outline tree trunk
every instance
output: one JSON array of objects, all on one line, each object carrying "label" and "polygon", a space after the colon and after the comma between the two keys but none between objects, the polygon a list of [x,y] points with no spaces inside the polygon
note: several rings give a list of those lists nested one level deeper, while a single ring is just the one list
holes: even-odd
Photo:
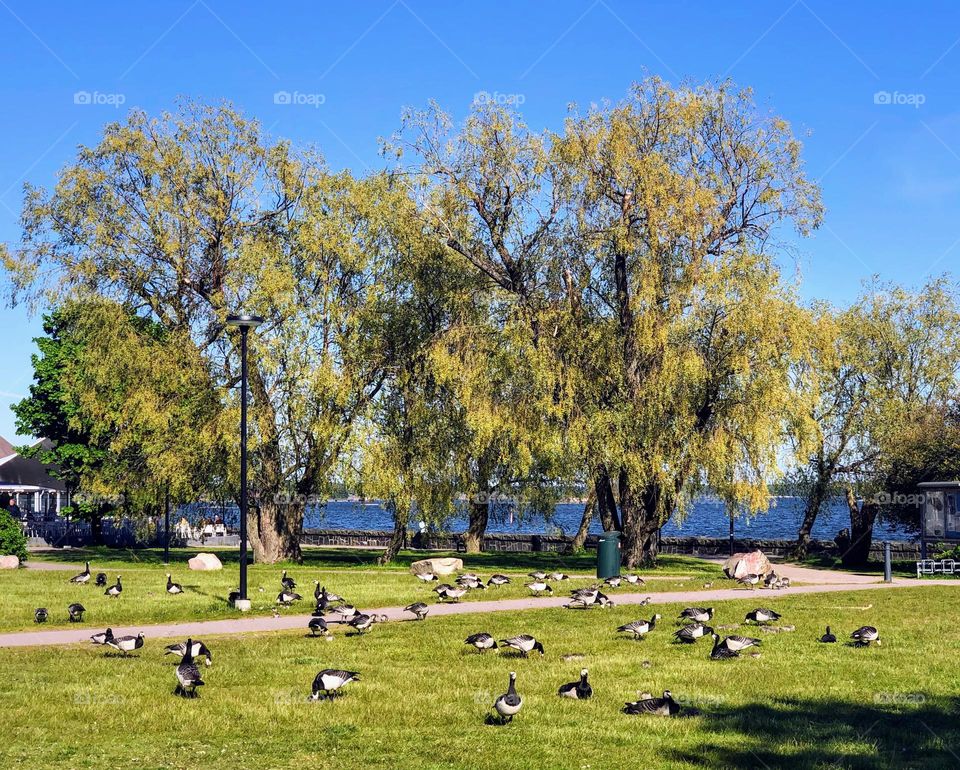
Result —
[{"label": "tree trunk", "polygon": [[248,537],[253,549],[255,563],[271,564],[281,561],[291,561],[302,564],[302,553],[300,544],[305,506],[299,499],[290,500],[288,495],[279,493],[267,500],[249,506],[247,519]]},{"label": "tree trunk", "polygon": [[868,563],[872,542],[873,527],[879,510],[878,504],[865,501],[862,506],[858,506],[852,488],[847,487],[846,496],[851,521],[850,538],[850,545],[841,556],[841,561],[844,567],[863,567]]},{"label": "tree trunk", "polygon": [[798,537],[792,552],[793,558],[804,559],[808,555],[812,529],[829,490],[830,475],[823,463],[818,461],[817,477],[806,503],[803,520],[798,532]]},{"label": "tree trunk", "polygon": [[620,531],[622,525],[617,510],[617,505],[608,471],[604,466],[599,466],[595,478],[595,493],[599,517],[604,531]]},{"label": "tree trunk", "polygon": [[625,471],[621,470],[619,475],[620,503],[623,524],[622,551],[621,559],[624,566],[630,568],[656,566],[659,544],[659,532],[669,515],[670,506],[666,504],[667,497],[664,489],[656,484],[649,484],[639,496],[632,487]]},{"label": "tree trunk", "polygon": [[583,550],[585,541],[587,537],[590,524],[592,520],[595,506],[596,497],[595,490],[590,490],[585,504],[581,522],[578,530],[568,548],[568,553],[577,553]]},{"label": "tree trunk", "polygon": [[481,494],[478,499],[471,501],[468,528],[464,535],[465,549],[467,553],[480,553],[482,549],[482,544],[489,517],[489,507],[486,494]]},{"label": "tree trunk", "polygon": [[409,521],[409,506],[393,502],[391,506],[393,510],[394,527],[392,536],[385,550],[378,559],[378,564],[383,565],[390,564],[406,543],[407,529]]}]

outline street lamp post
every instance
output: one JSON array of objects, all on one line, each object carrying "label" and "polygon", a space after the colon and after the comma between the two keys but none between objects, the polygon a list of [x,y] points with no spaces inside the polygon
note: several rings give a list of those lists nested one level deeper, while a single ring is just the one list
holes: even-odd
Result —
[{"label": "street lamp post", "polygon": [[240,568],[239,599],[234,602],[234,606],[243,611],[250,610],[250,602],[247,596],[247,419],[247,386],[248,380],[247,353],[248,333],[263,322],[263,318],[255,315],[239,314],[227,315],[227,324],[239,328],[241,336],[241,399],[240,454]]}]

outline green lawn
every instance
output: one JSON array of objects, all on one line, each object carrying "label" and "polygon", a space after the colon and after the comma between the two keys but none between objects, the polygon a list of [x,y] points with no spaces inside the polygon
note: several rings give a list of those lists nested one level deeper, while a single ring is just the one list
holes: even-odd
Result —
[{"label": "green lawn", "polygon": [[[477,769],[642,767],[954,768],[960,765],[960,704],[957,700],[960,593],[951,587],[935,587],[798,596],[766,596],[718,604],[717,624],[737,623],[758,601],[771,602],[797,630],[787,633],[750,632],[763,639],[762,657],[710,662],[705,641],[689,647],[669,643],[678,606],[659,607],[665,621],[645,640],[637,643],[614,633],[615,626],[647,612],[629,607],[581,612],[553,609],[440,618],[378,626],[365,637],[347,637],[338,628],[333,642],[304,638],[300,631],[205,639],[215,655],[199,700],[174,698],[174,660],[162,657],[162,641],[150,639],[137,658],[110,658],[94,646],[0,650],[0,693],[7,717],[0,723],[0,767],[139,768],[218,766],[280,768],[404,767]],[[481,629],[499,635],[533,633],[545,643],[546,657],[528,660],[468,652],[461,639]],[[659,694],[666,687],[701,714],[687,718],[629,717],[619,711],[642,690]],[[327,666],[362,672],[345,696],[333,702],[306,702],[315,672]],[[525,706],[513,724],[503,727],[484,724],[491,703],[506,687],[508,671],[515,670]],[[826,621],[843,636],[866,622],[880,627],[884,645],[865,649],[816,643]],[[581,667],[589,667],[596,697],[590,702],[563,701],[554,694],[558,685],[576,678]]]},{"label": "green lawn", "polygon": [[[193,572],[185,563],[196,551],[172,551],[170,572],[185,589],[183,594],[172,596],[165,593],[166,569],[162,563],[162,550],[124,551],[99,550],[91,551],[49,552],[31,557],[37,561],[65,560],[75,564],[89,557],[92,572],[106,571],[109,585],[121,573],[124,589],[120,598],[110,598],[91,583],[79,587],[68,582],[74,572],[29,570],[0,572],[0,590],[5,598],[0,604],[0,632],[36,628],[32,618],[36,607],[46,606],[52,615],[44,628],[68,627],[66,607],[77,600],[87,608],[86,626],[122,626],[139,623],[228,618],[241,615],[226,602],[227,594],[238,586],[237,551],[217,551],[225,569],[213,572]],[[435,601],[431,586],[419,582],[409,573],[409,562],[431,554],[404,552],[393,567],[376,566],[377,551],[342,549],[313,549],[306,552],[304,565],[250,566],[248,591],[256,614],[269,614],[275,607],[282,569],[286,566],[305,599],[281,612],[306,614],[313,606],[314,579],[319,581],[360,608],[402,606],[418,600]],[[555,590],[565,594],[569,588],[590,584],[596,557],[549,554],[485,554],[464,556],[465,567],[487,578],[496,571],[511,575],[515,581],[507,586],[468,593],[462,601],[528,596],[526,574],[536,569],[557,570],[585,577],[554,584]],[[622,587],[610,595],[636,590],[646,592],[702,588],[703,582],[720,576],[719,566],[687,557],[664,557],[660,569],[642,573],[656,578],[642,588]]]}]

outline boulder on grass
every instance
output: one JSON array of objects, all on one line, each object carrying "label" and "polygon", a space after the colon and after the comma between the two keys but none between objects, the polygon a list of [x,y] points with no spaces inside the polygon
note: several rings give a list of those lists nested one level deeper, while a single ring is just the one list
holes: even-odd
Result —
[{"label": "boulder on grass", "polygon": [[432,572],[437,575],[444,576],[463,570],[463,562],[461,559],[452,557],[441,557],[421,560],[412,563],[410,569],[412,574],[420,574],[428,572]]},{"label": "boulder on grass", "polygon": [[751,552],[734,554],[727,559],[723,566],[723,572],[728,578],[738,579],[748,574],[756,574],[762,577],[774,570],[769,560],[760,550]]},{"label": "boulder on grass", "polygon": [[191,570],[205,571],[222,570],[222,563],[216,555],[209,553],[199,553],[188,561],[188,565]]},{"label": "boulder on grass", "polygon": [[14,555],[6,555],[4,556],[0,556],[0,569],[18,569],[20,562],[18,556]]}]

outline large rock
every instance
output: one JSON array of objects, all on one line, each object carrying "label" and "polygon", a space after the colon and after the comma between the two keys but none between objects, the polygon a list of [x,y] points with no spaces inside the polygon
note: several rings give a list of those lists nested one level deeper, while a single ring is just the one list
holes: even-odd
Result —
[{"label": "large rock", "polygon": [[192,570],[205,571],[222,570],[222,564],[218,557],[210,553],[199,553],[188,561],[189,568]]},{"label": "large rock", "polygon": [[4,556],[0,556],[0,569],[17,569],[20,563],[19,558],[15,555],[6,555]]},{"label": "large rock", "polygon": [[738,553],[729,557],[723,565],[723,571],[728,578],[738,579],[748,574],[753,574],[764,576],[774,570],[769,560],[760,550],[747,553]]},{"label": "large rock", "polygon": [[456,572],[463,570],[463,563],[461,559],[450,557],[443,557],[441,558],[433,558],[421,560],[412,563],[410,569],[413,574],[420,574],[428,572],[443,576],[450,575]]}]

